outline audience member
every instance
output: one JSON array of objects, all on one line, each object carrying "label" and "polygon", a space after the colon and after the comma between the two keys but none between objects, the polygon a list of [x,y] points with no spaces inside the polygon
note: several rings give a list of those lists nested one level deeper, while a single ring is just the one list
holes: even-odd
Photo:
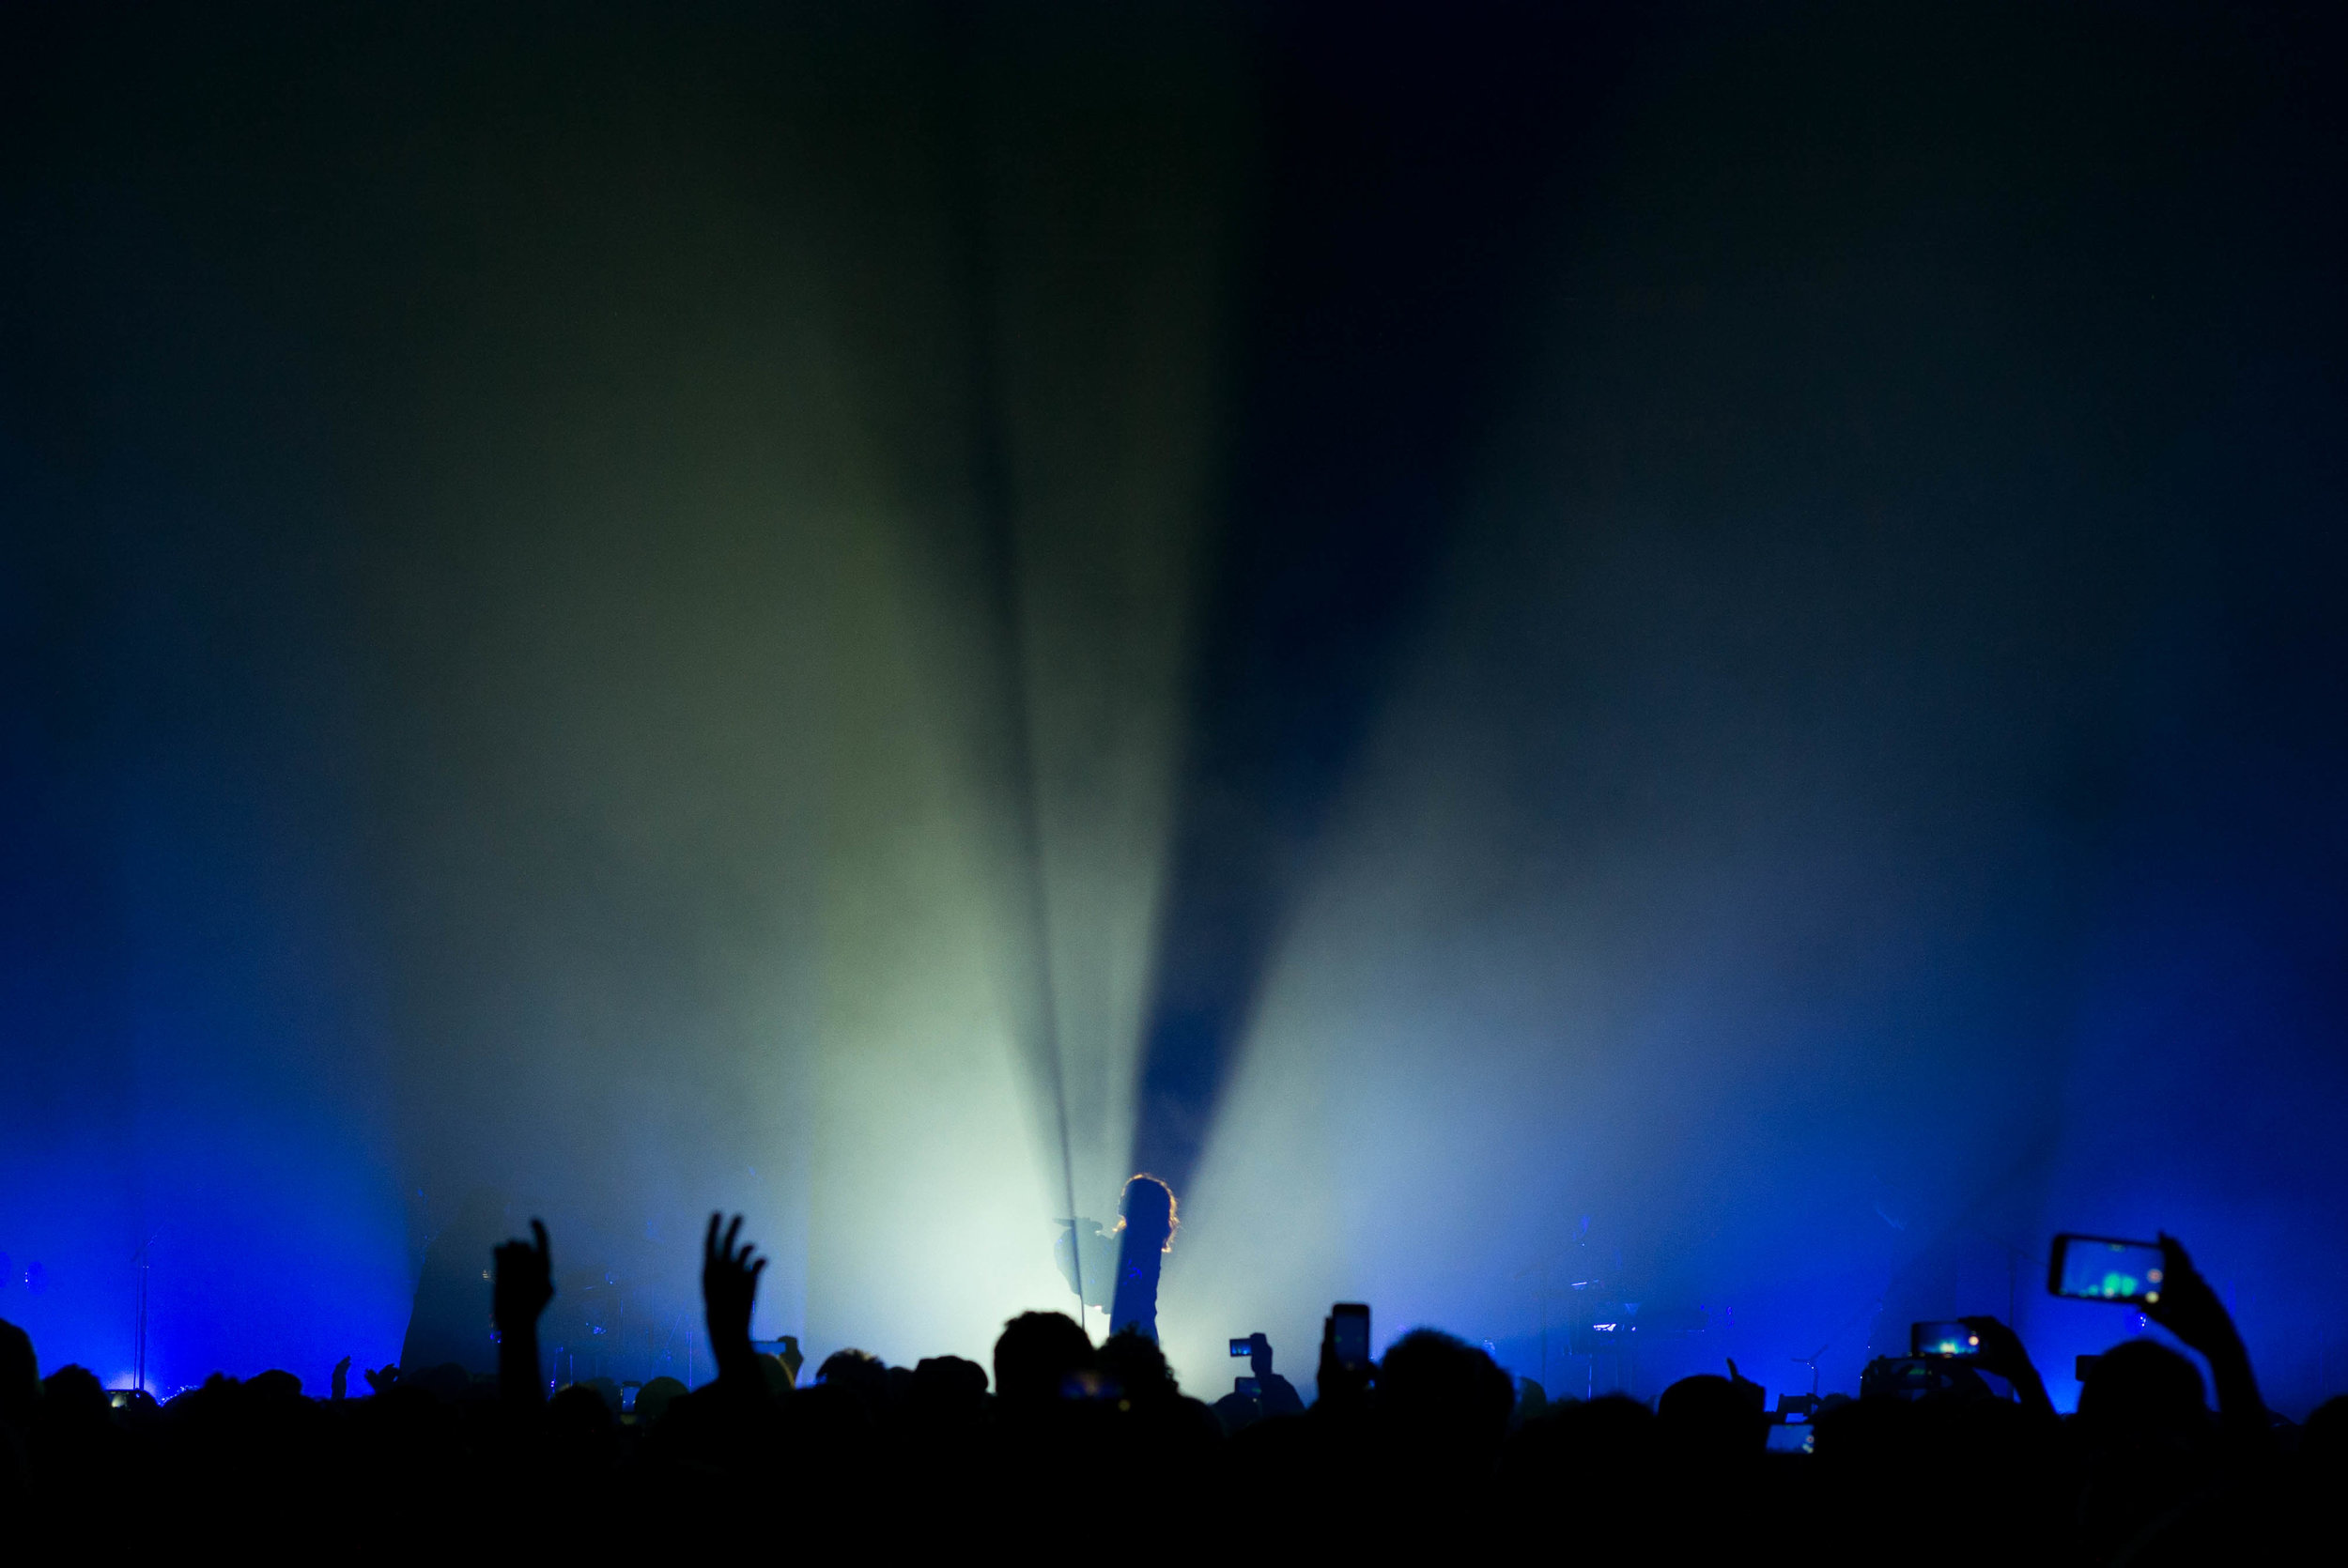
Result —
[{"label": "audience member", "polygon": [[1737,1371],[1679,1379],[1649,1407],[1623,1395],[1557,1402],[1462,1341],[1428,1329],[1403,1334],[1373,1366],[1341,1364],[1324,1335],[1319,1401],[1308,1409],[1259,1333],[1249,1340],[1249,1376],[1213,1409],[1185,1395],[1147,1331],[1118,1332],[1098,1347],[1064,1314],[1027,1313],[1006,1323],[987,1370],[953,1356],[894,1368],[860,1349],[833,1352],[803,1389],[784,1360],[754,1351],[749,1333],[763,1261],[740,1237],[742,1220],[711,1216],[702,1281],[716,1380],[699,1391],[656,1376],[625,1412],[618,1385],[595,1377],[546,1395],[537,1325],[555,1290],[546,1227],[492,1252],[498,1376],[476,1378],[460,1364],[366,1371],[367,1395],[348,1397],[347,1358],[318,1401],[287,1371],[211,1380],[165,1403],[109,1393],[79,1366],[40,1377],[29,1337],[0,1322],[0,1493],[13,1538],[90,1536],[127,1503],[192,1540],[221,1532],[305,1540],[363,1519],[371,1547],[418,1550],[465,1540],[650,1546],[663,1520],[701,1520],[711,1501],[783,1507],[853,1531],[867,1550],[966,1550],[990,1531],[1125,1558],[1209,1549],[1247,1553],[1479,1551],[1545,1538],[1567,1556],[1677,1560],[1789,1546],[1810,1560],[2151,1563],[2260,1560],[2330,1526],[2329,1502],[2348,1482],[2348,1398],[2331,1401],[2281,1441],[2231,1320],[2179,1244],[2167,1238],[2167,1290],[2153,1315],[2210,1367],[2147,1339],[2124,1343],[2096,1360],[2073,1419],[2058,1417],[2018,1336],[1993,1317],[1965,1319],[1982,1342],[1976,1370],[1870,1378],[1861,1399],[1829,1399],[1815,1414],[1815,1454],[1772,1453],[1762,1390]]}]

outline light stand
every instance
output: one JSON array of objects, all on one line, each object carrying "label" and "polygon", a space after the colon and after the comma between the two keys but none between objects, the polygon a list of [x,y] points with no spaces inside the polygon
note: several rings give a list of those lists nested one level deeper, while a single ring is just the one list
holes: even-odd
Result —
[{"label": "light stand", "polygon": [[148,1327],[148,1311],[149,1251],[154,1237],[151,1233],[142,1243],[131,1260],[137,1270],[137,1287],[134,1346],[134,1388],[142,1392],[146,1391],[146,1378]]}]

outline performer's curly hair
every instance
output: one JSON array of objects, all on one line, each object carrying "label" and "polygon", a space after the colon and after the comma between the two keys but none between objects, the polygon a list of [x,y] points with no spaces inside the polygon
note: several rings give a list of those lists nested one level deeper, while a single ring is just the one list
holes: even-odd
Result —
[{"label": "performer's curly hair", "polygon": [[1143,1223],[1137,1229],[1163,1222],[1166,1239],[1160,1251],[1170,1252],[1175,1232],[1179,1227],[1178,1202],[1170,1187],[1161,1179],[1143,1172],[1130,1178],[1121,1191],[1119,1206],[1120,1220],[1112,1234],[1121,1233],[1136,1219]]}]

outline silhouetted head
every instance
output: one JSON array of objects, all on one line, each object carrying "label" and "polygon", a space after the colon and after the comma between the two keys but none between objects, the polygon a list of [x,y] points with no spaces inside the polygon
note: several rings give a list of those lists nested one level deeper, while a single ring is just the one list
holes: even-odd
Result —
[{"label": "silhouetted head", "polygon": [[1398,1437],[1440,1456],[1474,1467],[1489,1463],[1506,1436],[1516,1396],[1509,1378],[1483,1351],[1439,1330],[1421,1329],[1411,1331],[1390,1347],[1378,1368],[1376,1385],[1381,1417]]},{"label": "silhouetted head", "polygon": [[574,1383],[560,1390],[548,1404],[548,1419],[557,1430],[575,1435],[595,1436],[610,1430],[614,1424],[613,1412],[602,1391],[593,1383]]},{"label": "silhouetted head", "polygon": [[793,1371],[780,1356],[773,1353],[759,1353],[757,1359],[766,1391],[771,1395],[786,1393],[795,1390]]},{"label": "silhouetted head", "polygon": [[400,1386],[420,1390],[443,1402],[461,1401],[471,1393],[471,1376],[461,1363],[446,1362],[425,1367],[412,1374],[403,1370]]},{"label": "silhouetted head", "polygon": [[664,1376],[650,1379],[639,1390],[633,1412],[640,1424],[648,1424],[657,1421],[673,1400],[687,1392],[686,1385],[679,1379]]},{"label": "silhouetted head", "polygon": [[1754,1385],[1738,1385],[1718,1375],[1699,1375],[1682,1378],[1665,1390],[1657,1404],[1658,1432],[1670,1450],[1688,1458],[1722,1459],[1761,1452],[1766,1444],[1768,1422]]},{"label": "silhouetted head", "polygon": [[1178,1397],[1180,1392],[1162,1350],[1156,1343],[1134,1330],[1116,1332],[1103,1345],[1098,1356],[1100,1370],[1115,1382],[1125,1398],[1135,1406],[1162,1403]]},{"label": "silhouetted head", "polygon": [[261,1403],[274,1404],[297,1401],[301,1397],[302,1384],[297,1376],[287,1371],[272,1369],[255,1376],[244,1383],[248,1399]]},{"label": "silhouetted head", "polygon": [[2301,1431],[2300,1452],[2310,1460],[2325,1467],[2337,1467],[2348,1462],[2348,1395],[2338,1395],[2326,1401],[2310,1413]]},{"label": "silhouetted head", "polygon": [[1122,1217],[1120,1228],[1145,1241],[1156,1240],[1163,1249],[1170,1249],[1172,1238],[1179,1226],[1178,1203],[1168,1185],[1151,1175],[1135,1175],[1126,1183],[1120,1199],[1120,1212]]},{"label": "silhouetted head", "polygon": [[2152,1340],[2134,1340],[2116,1346],[2097,1359],[2081,1391],[2078,1419],[2093,1430],[2116,1438],[2191,1437],[2208,1425],[2209,1416],[2201,1371],[2185,1357]]},{"label": "silhouetted head", "polygon": [[1212,1410],[1225,1435],[1228,1437],[1247,1428],[1263,1418],[1262,1403],[1259,1398],[1234,1391],[1213,1402]]},{"label": "silhouetted head", "polygon": [[1586,1485],[1593,1475],[1612,1475],[1642,1468],[1647,1464],[1649,1442],[1657,1417],[1645,1404],[1620,1393],[1608,1393],[1587,1402],[1568,1398],[1523,1423],[1511,1439],[1511,1464],[1520,1478],[1550,1483],[1561,1480],[1573,1486]]},{"label": "silhouetted head", "polygon": [[844,1387],[855,1392],[873,1410],[877,1411],[887,1403],[888,1392],[888,1368],[878,1357],[869,1352],[851,1347],[836,1351],[822,1363],[816,1377],[817,1385]]},{"label": "silhouetted head", "polygon": [[27,1424],[39,1394],[37,1355],[28,1334],[17,1325],[0,1319],[0,1421],[21,1427]]},{"label": "silhouetted head", "polygon": [[1058,1399],[1069,1376],[1094,1365],[1094,1350],[1083,1329],[1064,1314],[1029,1312],[1009,1320],[994,1349],[994,1376],[997,1396],[1010,1406],[1034,1405]]},{"label": "silhouetted head", "polygon": [[68,1365],[42,1381],[39,1417],[44,1422],[57,1426],[76,1426],[107,1421],[111,1408],[106,1393],[96,1376],[84,1366]]},{"label": "silhouetted head", "polygon": [[912,1371],[911,1405],[925,1416],[943,1419],[976,1418],[983,1408],[988,1381],[985,1370],[974,1362],[952,1355],[922,1359]]}]

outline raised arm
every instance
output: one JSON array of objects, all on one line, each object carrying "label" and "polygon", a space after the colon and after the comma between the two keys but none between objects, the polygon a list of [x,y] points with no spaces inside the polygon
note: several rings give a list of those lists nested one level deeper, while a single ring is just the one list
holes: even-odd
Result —
[{"label": "raised arm", "polygon": [[765,1383],[749,1339],[758,1279],[768,1260],[754,1256],[751,1243],[737,1243],[744,1218],[737,1213],[720,1237],[721,1214],[713,1211],[705,1236],[703,1278],[706,1325],[720,1386],[748,1394],[765,1394]]},{"label": "raised arm", "polygon": [[2206,1359],[2213,1376],[2221,1427],[2237,1442],[2262,1445],[2270,1439],[2270,1420],[2255,1381],[2247,1350],[2222,1301],[2195,1268],[2181,1242],[2163,1232],[2159,1238],[2165,1256],[2159,1300],[2146,1304],[2146,1314]]},{"label": "raised arm", "polygon": [[499,1334],[499,1378],[501,1397],[510,1403],[538,1407],[544,1399],[538,1344],[538,1318],[553,1297],[548,1232],[541,1221],[531,1220],[533,1241],[511,1240],[494,1249],[493,1320]]},{"label": "raised arm", "polygon": [[1335,1314],[1324,1318],[1324,1330],[1318,1368],[1317,1398],[1314,1409],[1326,1418],[1335,1417],[1352,1419],[1359,1417],[1367,1407],[1369,1391],[1375,1375],[1374,1365],[1350,1366],[1337,1356],[1335,1335]]},{"label": "raised arm", "polygon": [[1993,1316],[1968,1316],[1960,1320],[1981,1340],[1977,1360],[1980,1369],[1998,1375],[2012,1384],[2022,1406],[2034,1415],[2049,1421],[2059,1419],[2040,1376],[2020,1339],[2011,1327]]}]

